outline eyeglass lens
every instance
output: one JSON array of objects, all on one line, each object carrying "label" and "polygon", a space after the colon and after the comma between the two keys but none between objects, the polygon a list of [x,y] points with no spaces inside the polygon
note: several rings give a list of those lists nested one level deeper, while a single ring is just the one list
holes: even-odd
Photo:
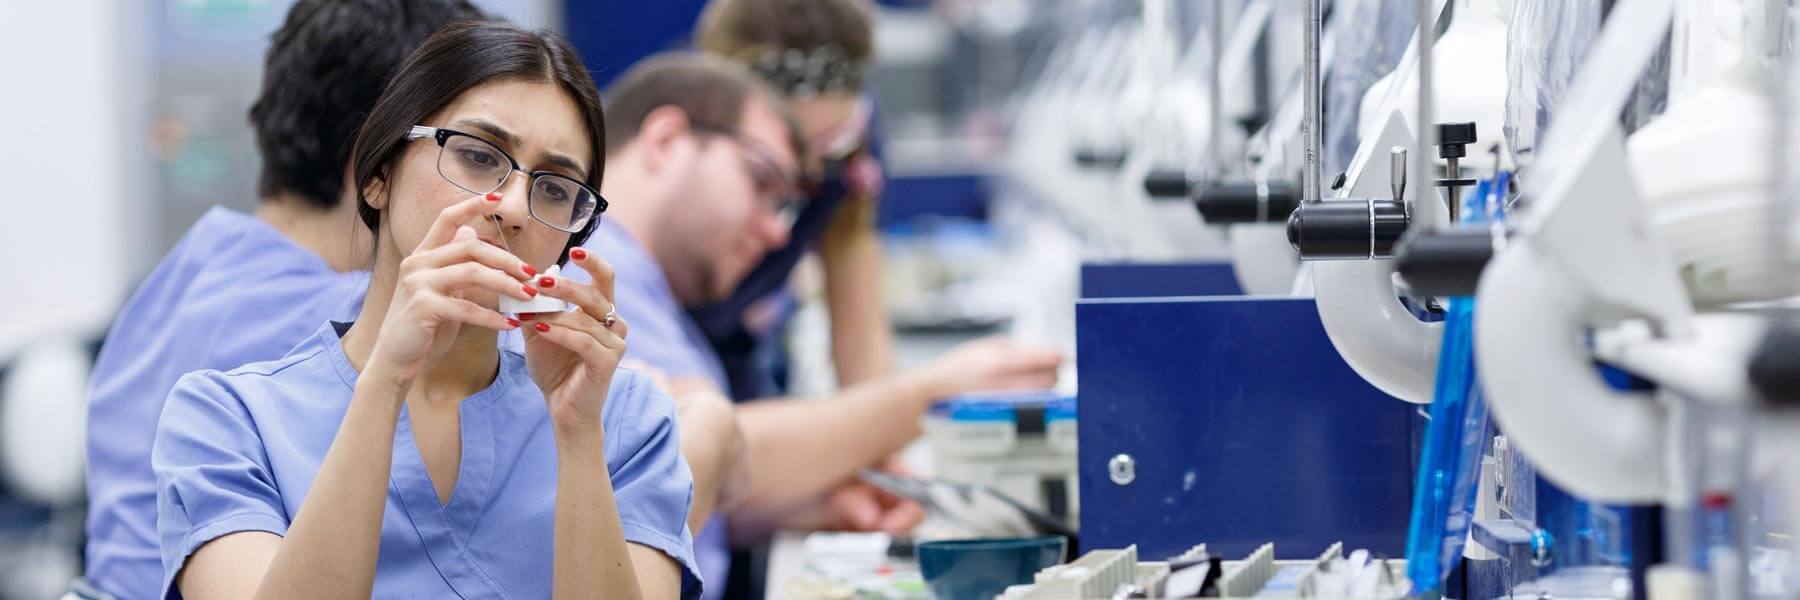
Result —
[{"label": "eyeglass lens", "polygon": [[[453,184],[472,193],[485,194],[499,189],[513,170],[511,159],[496,147],[484,141],[465,135],[451,135],[445,140],[439,156],[438,166],[440,174]],[[570,178],[546,173],[532,174],[529,208],[533,217],[556,229],[568,232],[579,232],[593,215],[598,200],[587,187]]]}]

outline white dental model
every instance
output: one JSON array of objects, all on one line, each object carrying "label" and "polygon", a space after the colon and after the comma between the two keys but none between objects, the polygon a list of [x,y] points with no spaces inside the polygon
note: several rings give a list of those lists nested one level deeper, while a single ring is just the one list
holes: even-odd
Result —
[{"label": "white dental model", "polygon": [[[569,304],[562,300],[543,294],[538,294],[528,301],[522,301],[506,296],[500,296],[499,310],[503,313],[514,314],[529,314],[563,312],[569,309]],[[561,274],[559,265],[552,265],[542,275],[555,277]]]}]

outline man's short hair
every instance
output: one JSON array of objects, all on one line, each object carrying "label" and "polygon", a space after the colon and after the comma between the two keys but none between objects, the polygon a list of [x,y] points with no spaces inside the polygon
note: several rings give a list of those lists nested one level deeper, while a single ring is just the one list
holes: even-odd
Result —
[{"label": "man's short hair", "polygon": [[763,101],[780,115],[787,125],[790,146],[796,157],[804,157],[805,143],[796,121],[780,95],[738,64],[714,56],[684,51],[658,54],[637,63],[610,86],[605,96],[605,114],[607,129],[606,149],[610,155],[636,138],[650,113],[667,105],[681,109],[690,121],[735,130],[741,127],[746,100],[754,97]]},{"label": "man's short hair", "polygon": [[257,193],[265,199],[290,194],[323,211],[337,207],[345,182],[351,142],[396,67],[430,35],[451,22],[485,17],[466,0],[300,0],[291,8],[283,25],[273,34],[267,54],[259,95],[248,113],[262,161]]}]

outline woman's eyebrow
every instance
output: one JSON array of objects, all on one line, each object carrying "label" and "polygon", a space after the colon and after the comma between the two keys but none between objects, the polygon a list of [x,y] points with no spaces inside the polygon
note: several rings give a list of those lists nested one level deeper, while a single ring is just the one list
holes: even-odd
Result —
[{"label": "woman's eyebrow", "polygon": [[[519,137],[503,127],[490,121],[477,118],[457,120],[453,125],[459,127],[467,127],[479,130],[484,133],[497,139],[507,147],[516,152],[520,145]],[[585,170],[573,159],[563,155],[549,152],[539,154],[541,161],[551,166],[561,168],[571,173],[577,174],[579,179],[585,180],[587,175]]]},{"label": "woman's eyebrow", "polygon": [[563,169],[570,173],[577,174],[579,179],[586,180],[586,171],[572,159],[566,156],[559,154],[546,152],[540,154],[540,158],[543,162],[555,167]]},{"label": "woman's eyebrow", "polygon": [[483,119],[473,118],[456,121],[452,124],[460,127],[465,126],[479,130],[497,139],[510,148],[516,148],[520,145],[518,136],[499,125]]}]

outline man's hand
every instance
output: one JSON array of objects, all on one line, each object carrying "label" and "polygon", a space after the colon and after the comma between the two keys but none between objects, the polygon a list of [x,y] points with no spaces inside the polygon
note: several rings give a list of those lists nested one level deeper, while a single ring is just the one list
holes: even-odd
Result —
[{"label": "man's hand", "polygon": [[[925,513],[923,506],[909,499],[901,498],[860,480],[851,480],[828,495],[826,503],[827,512],[833,529],[855,531],[879,531],[897,536],[906,535],[924,519]],[[890,458],[880,469],[905,475],[910,474],[896,458]]]},{"label": "man's hand", "polygon": [[1057,371],[1063,358],[1054,350],[1023,346],[1002,338],[990,337],[961,344],[924,366],[926,381],[933,393],[933,401],[955,395],[975,392],[1049,388],[1055,386]]}]

